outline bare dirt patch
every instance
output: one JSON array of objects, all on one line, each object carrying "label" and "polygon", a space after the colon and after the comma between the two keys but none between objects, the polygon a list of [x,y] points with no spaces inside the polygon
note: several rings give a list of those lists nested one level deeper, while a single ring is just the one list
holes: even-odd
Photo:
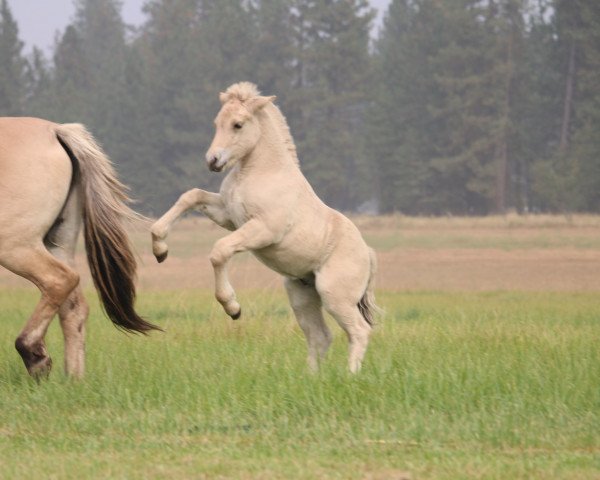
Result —
[{"label": "bare dirt patch", "polygon": [[600,290],[600,251],[565,249],[527,250],[469,249],[404,250],[396,249],[391,251],[379,253],[380,267],[378,286],[383,289],[398,290],[482,291],[499,290],[544,291],[593,291]]},{"label": "bare dirt patch", "polygon": [[[361,217],[354,220],[374,245],[383,245],[378,249],[379,269],[376,287],[387,290],[483,291],[504,290],[541,291],[600,291],[600,217],[586,216],[568,220],[563,217],[532,217],[528,220],[519,217],[507,220],[503,217],[488,219],[411,219],[404,217]],[[190,288],[213,289],[213,276],[208,257],[212,243],[227,233],[204,218],[189,218],[176,225],[169,240],[171,249],[167,260],[159,266],[151,254],[149,234],[139,228],[132,233],[140,257],[139,276],[140,291],[149,290]],[[281,288],[281,278],[248,254],[237,255],[231,264],[230,273],[233,285],[239,289],[262,289]],[[0,286],[25,286],[27,282],[0,267]],[[84,287],[92,286],[84,255],[81,248],[77,260]]]}]

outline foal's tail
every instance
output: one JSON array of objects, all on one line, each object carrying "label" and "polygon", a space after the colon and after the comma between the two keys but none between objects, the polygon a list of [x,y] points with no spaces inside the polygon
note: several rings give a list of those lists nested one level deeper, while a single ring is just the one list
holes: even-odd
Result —
[{"label": "foal's tail", "polygon": [[111,162],[83,125],[77,124],[64,124],[57,126],[55,130],[58,140],[71,159],[74,167],[74,179],[81,190],[83,202],[84,236],[87,257],[93,280],[107,315],[116,326],[127,331],[144,333],[158,327],[146,321],[137,314],[134,308],[136,293],[134,282],[136,275],[136,260],[124,225],[125,221],[142,218],[127,206],[128,198],[127,189],[118,179]]},{"label": "foal's tail", "polygon": [[365,293],[359,302],[358,307],[360,312],[367,323],[372,326],[374,325],[374,315],[381,312],[381,309],[375,304],[374,285],[374,281],[377,270],[377,262],[376,255],[373,249],[369,248],[370,264],[370,272],[367,287]]}]

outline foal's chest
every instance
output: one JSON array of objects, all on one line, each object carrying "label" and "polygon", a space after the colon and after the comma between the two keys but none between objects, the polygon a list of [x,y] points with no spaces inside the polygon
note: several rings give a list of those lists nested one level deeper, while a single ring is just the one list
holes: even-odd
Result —
[{"label": "foal's chest", "polygon": [[246,201],[241,189],[237,185],[233,185],[220,193],[224,201],[226,209],[230,218],[234,225],[238,228],[249,220],[249,216]]}]

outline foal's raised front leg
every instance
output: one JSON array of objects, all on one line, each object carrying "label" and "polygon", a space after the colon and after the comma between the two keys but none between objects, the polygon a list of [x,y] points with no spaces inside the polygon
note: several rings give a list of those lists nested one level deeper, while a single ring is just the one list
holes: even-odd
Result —
[{"label": "foal's raised front leg", "polygon": [[255,250],[266,247],[274,242],[274,235],[264,223],[257,219],[251,219],[237,230],[216,242],[210,254],[210,260],[214,269],[215,281],[215,297],[223,307],[226,313],[234,319],[238,319],[241,314],[241,309],[239,304],[236,299],[235,292],[229,281],[227,273],[227,264],[234,254],[242,251]]},{"label": "foal's raised front leg", "polygon": [[152,225],[151,230],[153,245],[153,252],[159,263],[163,262],[166,258],[168,254],[168,247],[165,240],[173,223],[184,213],[189,210],[194,208],[199,210],[205,214],[219,225],[230,230],[234,230],[234,226],[229,218],[222,202],[220,194],[205,191],[200,189],[194,188],[182,194],[175,204],[158,220]]}]

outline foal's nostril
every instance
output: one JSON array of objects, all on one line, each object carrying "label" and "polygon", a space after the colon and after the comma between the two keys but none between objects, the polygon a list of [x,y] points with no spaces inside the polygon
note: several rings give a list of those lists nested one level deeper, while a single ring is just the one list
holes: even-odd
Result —
[{"label": "foal's nostril", "polygon": [[220,169],[216,166],[218,165],[219,157],[216,155],[212,156],[211,156],[208,162],[209,169],[212,171],[217,171]]}]

